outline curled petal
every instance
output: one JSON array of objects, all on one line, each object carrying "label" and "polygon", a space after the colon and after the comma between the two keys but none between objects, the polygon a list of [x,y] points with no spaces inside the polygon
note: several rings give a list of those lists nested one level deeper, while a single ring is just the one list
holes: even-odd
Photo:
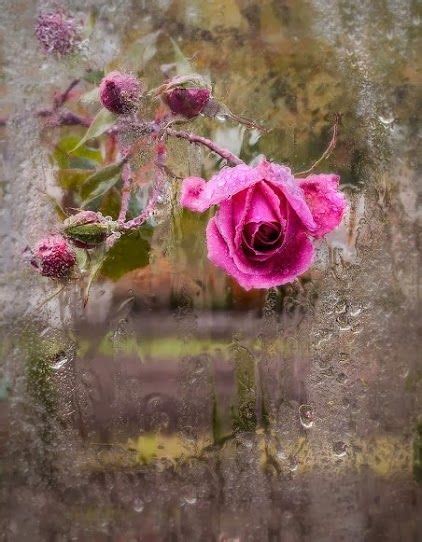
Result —
[{"label": "curled petal", "polygon": [[[202,191],[198,192],[194,206],[189,208],[202,213],[210,207],[228,199],[256,183],[262,180],[261,172],[256,168],[253,168],[245,164],[241,164],[234,167],[226,167],[221,170],[206,183]],[[189,178],[183,182],[182,195],[184,190],[185,183]]]},{"label": "curled petal", "polygon": [[289,168],[263,160],[258,167],[261,172],[261,177],[279,187],[283,193],[288,203],[296,213],[300,220],[309,232],[313,232],[316,228],[313,216],[304,198],[303,192],[301,188],[292,176]]},{"label": "curled petal", "polygon": [[305,199],[311,211],[317,227],[311,234],[315,237],[319,238],[331,231],[339,225],[341,221],[347,206],[345,198],[338,188],[340,177],[334,174],[320,174],[318,175],[311,175],[304,179],[298,179],[298,183],[304,192]]}]

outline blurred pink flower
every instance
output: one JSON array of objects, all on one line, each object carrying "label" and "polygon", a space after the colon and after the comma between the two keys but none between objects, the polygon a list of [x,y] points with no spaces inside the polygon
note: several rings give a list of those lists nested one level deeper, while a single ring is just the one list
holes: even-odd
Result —
[{"label": "blurred pink flower", "polygon": [[312,263],[314,250],[311,237],[319,238],[336,227],[341,221],[346,205],[345,197],[338,190],[339,176],[330,174],[312,175],[305,179],[295,180],[289,168],[269,162],[265,158],[255,167],[242,164],[232,168],[225,167],[208,182],[198,177],[191,177],[184,180],[182,188],[181,204],[192,211],[203,212],[213,205],[219,205],[216,214],[209,222],[207,228],[208,258],[236,279],[241,286],[248,290],[252,288],[268,288],[290,282],[307,270]]},{"label": "blurred pink flower", "polygon": [[38,15],[35,31],[36,36],[42,46],[45,53],[61,56],[69,54],[73,52],[80,41],[79,30],[78,26],[74,18],[60,10],[55,11],[43,12]]}]

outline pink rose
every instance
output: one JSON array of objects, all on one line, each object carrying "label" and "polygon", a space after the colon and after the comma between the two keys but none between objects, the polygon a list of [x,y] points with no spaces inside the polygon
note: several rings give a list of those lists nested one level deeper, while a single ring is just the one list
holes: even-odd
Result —
[{"label": "pink rose", "polygon": [[339,176],[332,174],[311,175],[305,179],[295,180],[289,168],[264,160],[255,167],[242,164],[232,168],[226,167],[208,181],[197,177],[191,177],[184,180],[182,188],[181,205],[195,212],[203,212],[213,205],[219,205],[216,214],[209,222],[207,228],[208,257],[216,265],[222,268],[237,280],[241,286],[248,290],[252,288],[267,288],[291,282],[309,268],[312,262],[314,250],[311,238],[319,238],[339,225],[346,207],[345,197],[338,190]]}]

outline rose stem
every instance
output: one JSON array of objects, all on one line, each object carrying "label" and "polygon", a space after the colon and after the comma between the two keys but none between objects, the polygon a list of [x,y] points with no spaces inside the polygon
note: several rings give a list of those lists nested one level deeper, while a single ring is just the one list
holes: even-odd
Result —
[{"label": "rose stem", "polygon": [[185,139],[191,143],[201,144],[205,146],[226,160],[229,164],[234,165],[238,165],[244,163],[241,159],[232,153],[228,150],[220,147],[212,141],[204,137],[191,133],[184,131],[178,131],[171,128],[167,128],[165,133],[170,136],[182,139]]},{"label": "rose stem", "polygon": [[159,197],[162,185],[166,178],[164,174],[165,166],[166,150],[164,144],[160,141],[158,141],[156,149],[156,163],[157,179],[154,185],[152,194],[146,206],[140,215],[129,221],[121,224],[121,229],[128,230],[139,228],[149,217],[153,211]]},{"label": "rose stem", "polygon": [[121,196],[121,206],[118,218],[118,222],[122,223],[125,221],[130,199],[132,183],[132,178],[130,165],[127,161],[123,167],[122,176],[123,180],[123,184]]},{"label": "rose stem", "polygon": [[337,141],[339,121],[340,121],[340,114],[335,112],[335,119],[332,131],[333,131],[332,137],[326,149],[319,159],[307,170],[296,173],[295,172],[295,176],[305,175],[311,172],[324,160],[330,156],[336,145]]},{"label": "rose stem", "polygon": [[70,84],[63,92],[55,96],[54,101],[54,108],[57,109],[61,106],[68,100],[70,93],[73,89],[80,81],[80,79],[74,79]]}]

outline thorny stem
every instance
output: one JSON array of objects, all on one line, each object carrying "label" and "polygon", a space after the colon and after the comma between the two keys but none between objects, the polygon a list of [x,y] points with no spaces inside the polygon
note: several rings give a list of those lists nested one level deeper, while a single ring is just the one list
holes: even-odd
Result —
[{"label": "thorny stem", "polygon": [[[129,199],[130,187],[128,188],[127,170],[123,169],[123,183],[122,204],[118,220],[120,224],[120,230],[126,231],[139,228],[149,217],[154,210],[166,177],[167,168],[165,162],[165,147],[161,140],[157,144],[157,153],[156,162],[158,178],[155,183],[152,194],[148,203],[140,215],[127,222],[124,222],[126,214]],[[232,165],[238,165],[244,163],[241,159],[226,149],[220,147],[212,141],[204,137],[189,132],[179,131],[166,127],[164,134],[181,139],[185,139],[191,143],[202,144],[220,156]],[[137,146],[136,142],[127,153],[124,160],[127,160],[135,151]]]},{"label": "thorny stem", "polygon": [[157,169],[157,178],[154,185],[152,194],[146,206],[140,215],[129,221],[121,224],[121,229],[126,230],[137,229],[146,221],[154,210],[159,197],[161,193],[162,187],[165,181],[166,177],[164,173],[165,171],[165,159],[166,155],[165,150],[165,145],[160,141],[157,145],[156,165]]},{"label": "thorny stem", "polygon": [[226,149],[219,147],[216,143],[211,140],[193,133],[188,132],[184,131],[178,131],[171,128],[167,128],[166,133],[167,135],[181,139],[185,139],[191,143],[201,144],[205,146],[215,153],[217,154],[227,161],[230,165],[238,165],[244,163],[241,159]]},{"label": "thorny stem", "polygon": [[57,126],[61,125],[65,126],[76,125],[80,125],[85,127],[89,127],[92,123],[92,119],[87,117],[83,117],[75,114],[69,111],[64,111],[59,113],[56,119],[51,123]]},{"label": "thorny stem", "polygon": [[158,168],[158,178],[156,181],[152,191],[152,194],[145,208],[140,215],[122,224],[121,227],[124,230],[133,230],[141,227],[143,223],[147,221],[151,214],[153,212],[161,193],[161,189],[165,179],[165,177],[161,168]]},{"label": "thorny stem", "polygon": [[61,93],[55,96],[54,101],[54,108],[57,109],[65,103],[68,99],[71,92],[75,86],[79,84],[80,80],[81,79],[74,79],[66,89]]},{"label": "thorny stem", "polygon": [[335,119],[332,131],[332,137],[326,149],[319,159],[307,170],[295,173],[295,177],[307,174],[311,172],[324,160],[330,156],[332,152],[335,148],[337,141],[338,132],[338,128],[340,120],[340,113],[335,113]]},{"label": "thorny stem", "polygon": [[130,199],[132,183],[133,179],[132,179],[130,163],[126,162],[123,167],[122,175],[123,183],[122,191],[121,196],[121,206],[118,218],[118,222],[122,223],[125,221]]},{"label": "thorny stem", "polygon": [[157,180],[153,189],[153,192],[146,206],[140,215],[129,221],[122,224],[121,227],[125,231],[139,228],[149,217],[153,211],[161,192],[161,187],[163,183],[164,176],[161,170],[159,176]]}]

